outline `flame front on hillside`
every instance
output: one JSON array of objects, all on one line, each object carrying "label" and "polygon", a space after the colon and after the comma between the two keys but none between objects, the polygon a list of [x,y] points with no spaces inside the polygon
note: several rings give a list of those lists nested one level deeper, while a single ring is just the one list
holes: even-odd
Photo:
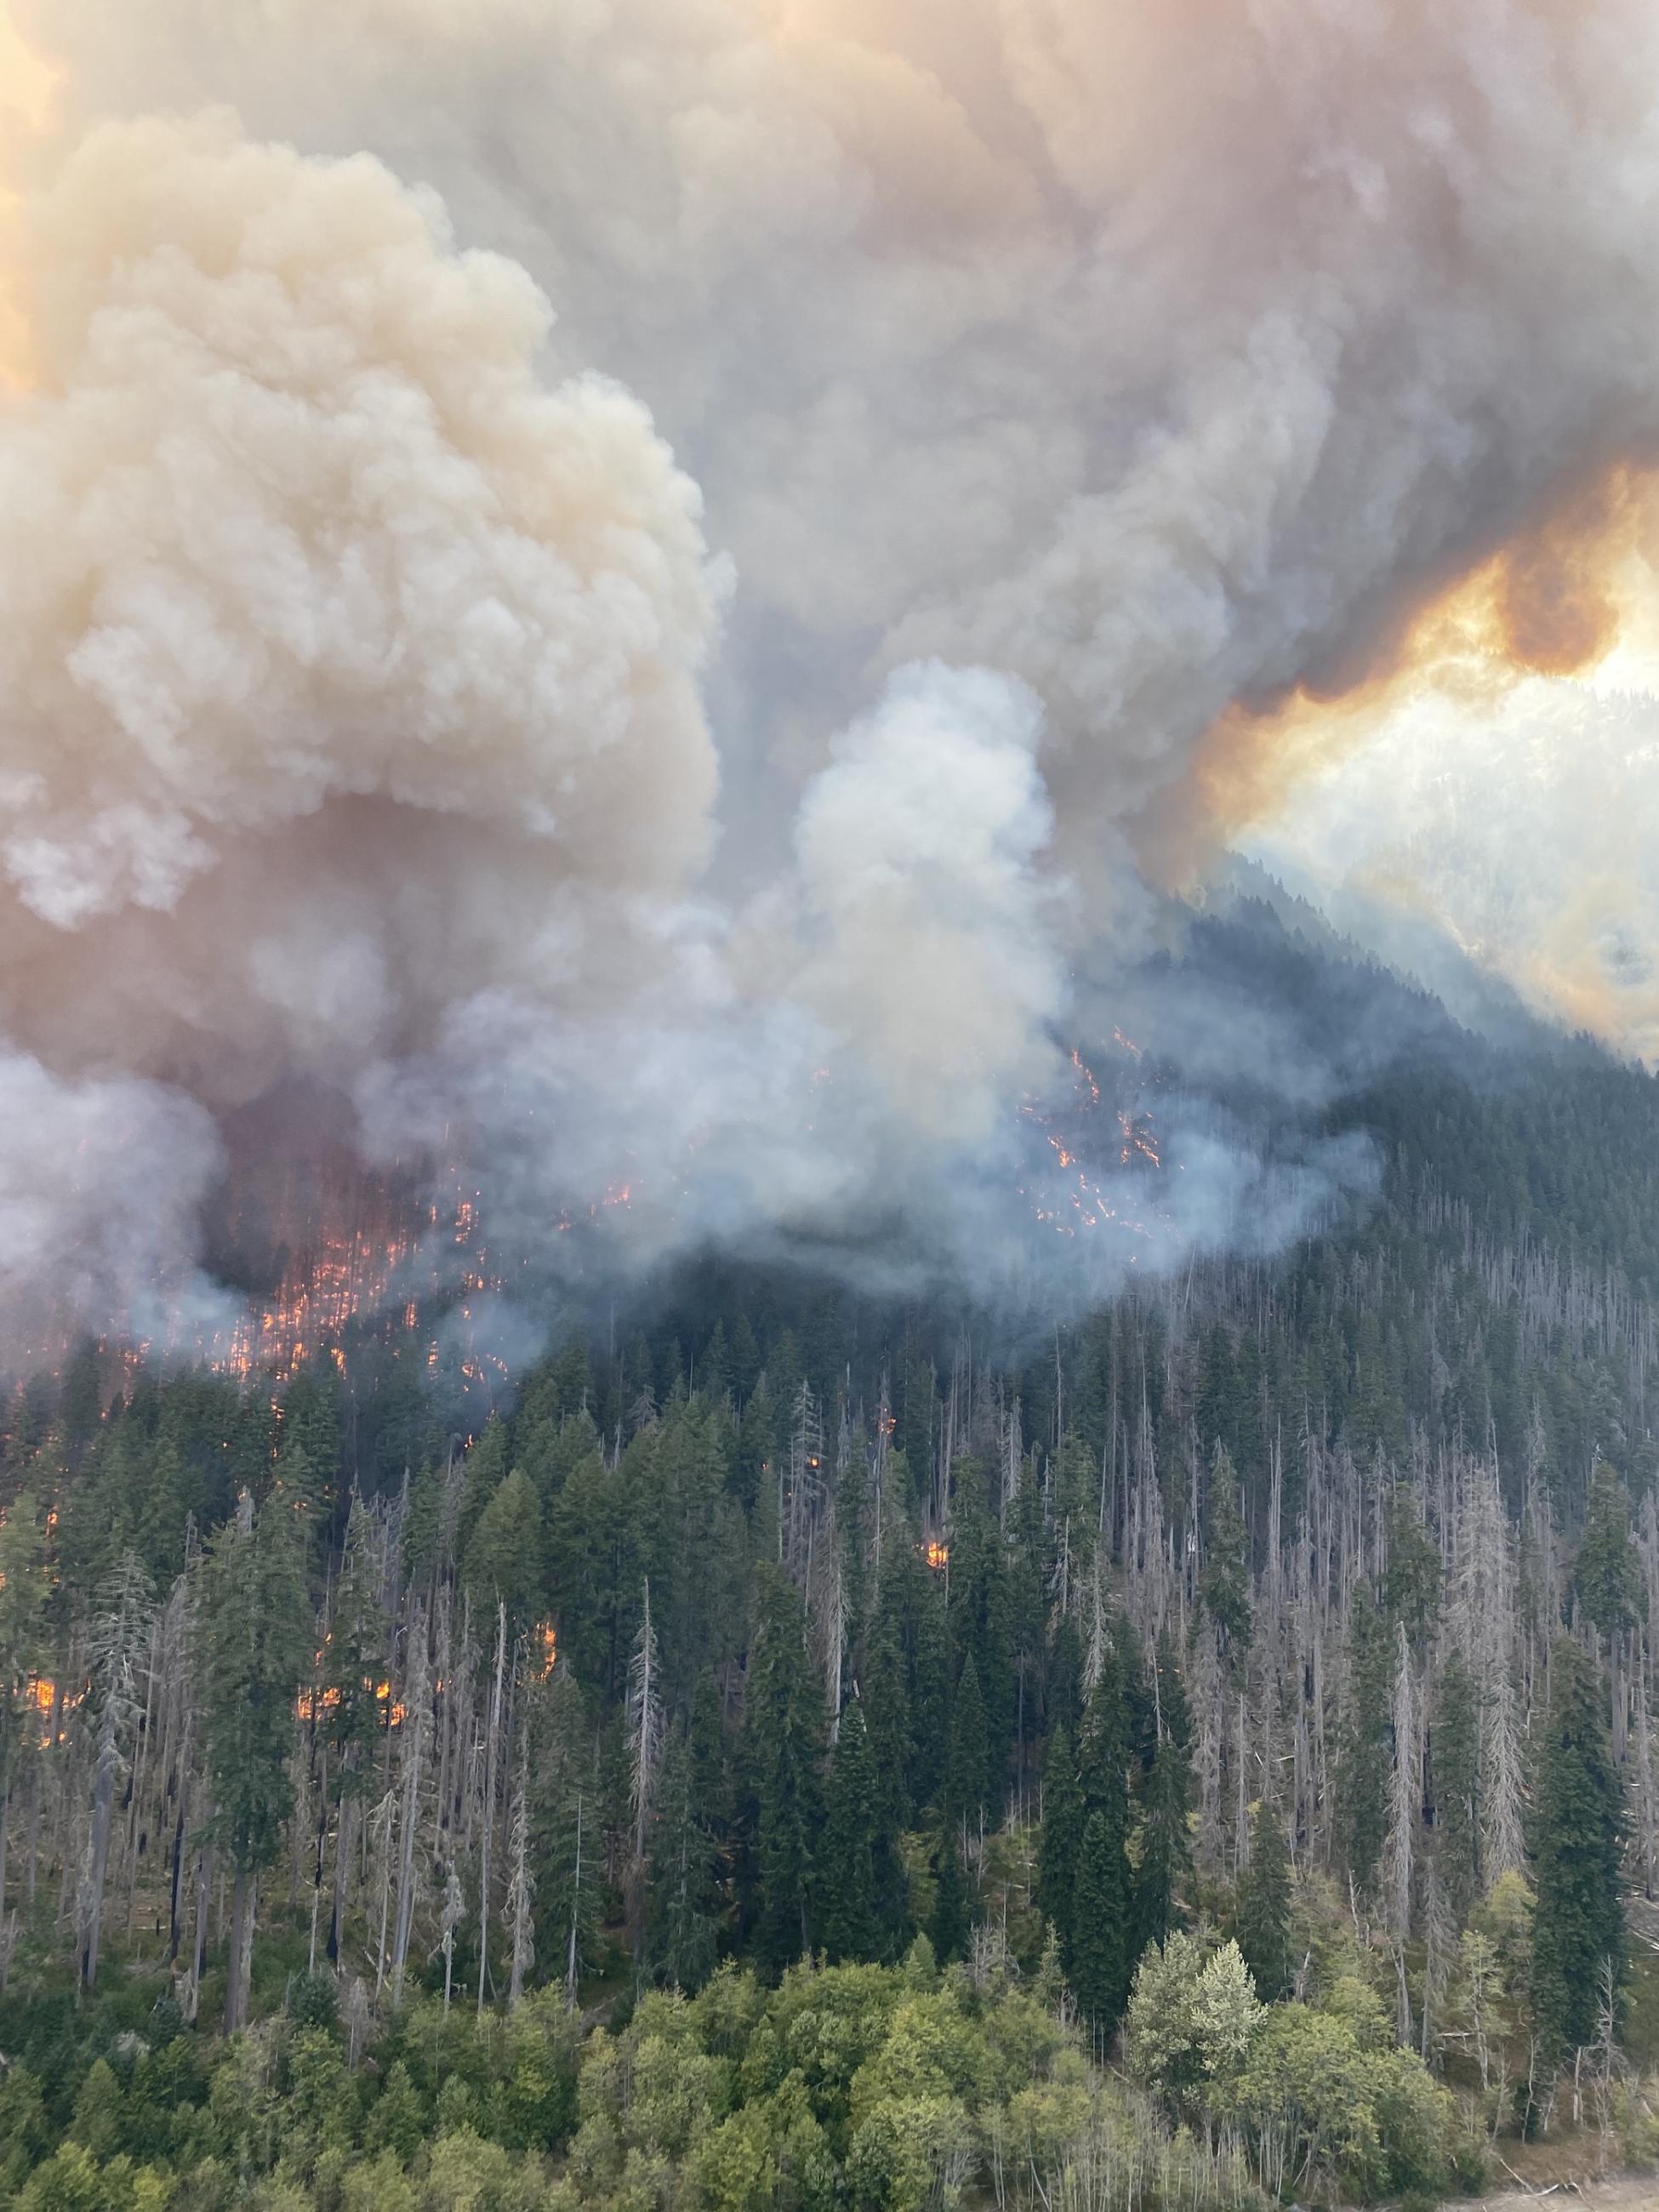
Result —
[{"label": "flame front on hillside", "polygon": [[[1130,1171],[1162,1169],[1163,1159],[1154,1126],[1137,1092],[1121,1103],[1115,1085],[1110,1101],[1103,1081],[1075,1047],[1068,1055],[1074,1076],[1071,1097],[1059,1102],[1028,1097],[1022,1107],[1023,1118],[1042,1134],[1048,1156],[1038,1162],[1023,1191],[1031,1200],[1036,1222],[1061,1237],[1112,1229],[1134,1239],[1147,1239],[1153,1231],[1131,1201],[1135,1188],[1124,1179]],[[1131,1062],[1140,1062],[1143,1050],[1120,1030],[1114,1031],[1113,1046]]]}]

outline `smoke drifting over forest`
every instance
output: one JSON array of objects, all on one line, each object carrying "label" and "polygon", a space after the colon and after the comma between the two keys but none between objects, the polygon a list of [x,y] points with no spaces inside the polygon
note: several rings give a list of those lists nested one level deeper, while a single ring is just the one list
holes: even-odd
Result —
[{"label": "smoke drifting over forest", "polygon": [[[0,404],[0,1286],[70,1294],[94,1324],[195,1296],[196,1218],[230,1113],[295,1080],[349,1097],[372,1162],[463,1152],[532,1238],[629,1190],[618,1236],[636,1261],[706,1237],[834,1239],[896,1221],[908,1267],[977,1267],[1078,1196],[1064,1139],[1030,1108],[1070,1097],[1076,971],[1139,962],[1157,938],[1161,896],[1357,735],[1355,702],[1433,689],[1484,700],[1630,652],[1654,514],[1645,472],[1659,426],[1659,262],[1651,247],[1659,22],[1642,0],[1100,10],[1079,0],[629,0],[616,7],[13,0],[13,21],[56,74],[37,129],[15,131],[3,247],[10,395]],[[1358,1172],[1346,1154],[1272,1170],[1213,1128],[1191,1132],[1141,1264],[1224,1237],[1291,1235]],[[1653,921],[1634,892],[1575,922],[1592,856],[1571,838],[1532,933],[1572,955],[1516,965],[1534,1001],[1628,1037]],[[1116,1239],[1085,1269],[1091,1288],[1132,1257]],[[1114,1219],[1137,1187],[1106,1162]]]}]

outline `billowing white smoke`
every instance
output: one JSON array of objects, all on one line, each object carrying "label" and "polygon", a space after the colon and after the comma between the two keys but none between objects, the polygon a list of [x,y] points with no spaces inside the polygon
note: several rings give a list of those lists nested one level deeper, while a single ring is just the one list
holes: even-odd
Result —
[{"label": "billowing white smoke", "polygon": [[222,113],[100,127],[23,216],[37,387],[0,417],[0,1030],[15,1048],[16,1139],[0,1179],[26,1193],[6,1266],[100,1322],[149,1310],[152,1278],[189,1287],[190,1214],[219,1164],[210,1117],[296,1073],[355,1093],[376,1157],[460,1144],[481,1156],[532,1237],[643,1177],[648,1196],[629,1230],[639,1250],[886,1201],[933,1150],[975,1151],[1048,1060],[1062,972],[1049,926],[1059,896],[1036,873],[1052,823],[1035,759],[1042,709],[1016,680],[935,667],[909,672],[839,744],[802,811],[794,864],[740,922],[691,890],[711,842],[715,757],[696,687],[724,578],[700,539],[696,496],[635,403],[611,384],[538,375],[547,303],[514,265],[452,249],[441,210],[366,156],[330,164],[246,141]]},{"label": "billowing white smoke", "polygon": [[[454,1005],[432,1052],[375,1066],[357,1086],[368,1146],[388,1158],[462,1127],[502,1234],[544,1246],[549,1226],[615,1206],[611,1227],[638,1262],[705,1238],[763,1243],[780,1229],[846,1240],[883,1209],[906,1216],[918,1279],[969,1238],[968,1200],[989,1172],[1012,1170],[1012,1111],[1024,1091],[1052,1079],[1066,981],[1053,927],[1064,890],[1040,871],[1053,822],[1035,763],[1042,711],[1024,684],[986,672],[921,665],[895,676],[874,713],[842,734],[802,799],[791,870],[738,913],[687,902],[635,916],[652,950],[629,989],[563,995],[502,980]],[[1009,1179],[984,1205],[1018,1203]]]},{"label": "billowing white smoke", "polygon": [[1042,709],[1024,685],[982,670],[953,671],[934,665],[908,669],[890,682],[879,709],[834,742],[831,763],[808,786],[793,831],[805,955],[793,988],[826,1024],[839,1062],[860,1039],[868,1048],[873,1084],[890,1110],[928,1140],[983,1146],[1008,1103],[1054,1073],[1051,1026],[1061,1012],[1064,981],[1054,949],[1061,891],[1035,872],[1053,834],[1052,811],[1035,762]]},{"label": "billowing white smoke", "polygon": [[[50,1176],[26,1115],[5,1120],[5,1143],[21,1145],[36,1224],[61,1191],[61,1233],[15,1239],[16,1263],[51,1245],[49,1275],[79,1279],[95,1164],[112,1220],[184,1204],[211,1167],[211,1129],[135,1088],[101,1089],[106,1069],[165,1078],[222,1107],[255,1094],[283,1071],[345,1083],[380,1055],[420,1046],[463,993],[524,976],[550,1000],[625,988],[642,946],[630,917],[681,893],[707,854],[716,760],[696,691],[720,578],[703,556],[696,494],[629,396],[593,377],[540,378],[547,304],[516,265],[451,249],[441,210],[366,157],[330,165],[246,143],[222,113],[184,125],[149,120],[94,131],[21,220],[37,386],[0,417],[0,1031],[45,1060],[29,1095],[68,1100],[43,1121],[80,1129],[94,1165]],[[95,1255],[84,1269],[93,1313],[108,1314],[112,1270]],[[160,1178],[149,1129],[184,1165]]]},{"label": "billowing white smoke", "polygon": [[[532,371],[551,318],[523,271],[497,257],[451,252],[441,211],[366,158],[326,167],[240,140],[228,117],[185,125],[149,122],[95,133],[26,222],[40,341],[40,400],[15,409],[7,436],[8,720],[54,729],[61,777],[13,794],[8,872],[45,918],[67,927],[130,902],[161,907],[214,860],[213,833],[297,818],[338,793],[368,793],[558,840],[611,882],[658,881],[699,857],[714,765],[691,678],[711,629],[695,492],[628,397],[589,377],[548,388]],[[629,813],[646,836],[619,837],[617,793],[635,781]],[[81,765],[105,786],[91,815]]]},{"label": "billowing white smoke", "polygon": [[[607,6],[292,0],[253,10],[204,0],[21,0],[24,20],[68,64],[64,131],[106,109],[234,98],[253,127],[329,153],[368,147],[445,192],[467,238],[518,255],[551,290],[578,357],[601,362],[644,398],[708,497],[711,538],[733,553],[742,587],[715,692],[724,744],[742,731],[795,784],[885,669],[926,654],[1018,672],[1045,701],[1062,852],[1099,907],[1122,892],[1115,858],[1146,805],[1182,818],[1193,743],[1232,697],[1352,664],[1404,605],[1586,467],[1651,449],[1659,425],[1659,274],[1650,211],[1659,155],[1659,18],[1646,0],[1268,0],[1108,8],[1087,0],[628,0]],[[729,804],[745,831],[781,811],[745,773]]]},{"label": "billowing white smoke", "polygon": [[[0,426],[0,1028],[63,1081],[153,1075],[220,1108],[298,1068],[356,1091],[379,1150],[453,1118],[503,1133],[536,1206],[583,1198],[644,1163],[678,1234],[889,1202],[940,1133],[951,1161],[988,1164],[1065,996],[1067,933],[1136,908],[1136,863],[1188,836],[1203,736],[1231,700],[1353,673],[1424,592],[1614,454],[1644,461],[1659,431],[1659,258],[1650,247],[1659,21],[1644,0],[1489,0],[1107,9],[1079,0],[623,0],[613,6],[334,0],[13,0],[15,14],[66,69],[26,225],[39,390]],[[233,100],[259,145],[217,118],[92,125]],[[720,838],[702,683],[728,779]]]},{"label": "billowing white smoke", "polygon": [[28,1055],[0,1049],[0,1311],[7,1320],[6,1364],[15,1367],[44,1346],[27,1334],[27,1324],[67,1311],[101,1322],[116,1316],[142,1336],[183,1327],[191,1334],[213,1334],[234,1320],[234,1306],[203,1279],[194,1262],[200,1227],[197,1211],[221,1162],[213,1125],[203,1109],[179,1094],[126,1078],[62,1083]]}]

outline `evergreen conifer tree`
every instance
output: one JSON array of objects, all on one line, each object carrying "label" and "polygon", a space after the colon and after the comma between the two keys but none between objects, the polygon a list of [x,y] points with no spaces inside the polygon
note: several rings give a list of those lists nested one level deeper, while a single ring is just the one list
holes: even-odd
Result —
[{"label": "evergreen conifer tree", "polygon": [[464,1583],[477,1618],[489,1619],[501,1601],[507,1606],[510,1635],[527,1628],[544,1609],[541,1578],[542,1534],[539,1504],[529,1479],[517,1468],[507,1474],[483,1506],[471,1530],[465,1553]]},{"label": "evergreen conifer tree", "polygon": [[658,1816],[653,1825],[647,1853],[648,1960],[653,1972],[668,1984],[689,1990],[697,1990],[714,1969],[718,1950],[720,1899],[713,1844],[697,1796],[696,1757],[688,1735],[675,1730],[664,1754],[658,1794]]},{"label": "evergreen conifer tree", "polygon": [[1369,1887],[1375,1876],[1387,1829],[1389,1780],[1391,1768],[1390,1699],[1392,1640],[1367,1591],[1362,1588],[1355,1595],[1350,1635],[1350,1678],[1340,1741],[1340,1759],[1337,1784],[1339,1826],[1349,1868],[1360,1887]]},{"label": "evergreen conifer tree", "polygon": [[1253,1809],[1249,1862],[1238,1885],[1235,1933],[1239,1949],[1254,1979],[1257,1995],[1263,2002],[1276,2002],[1289,1993],[1294,1972],[1290,1938],[1291,1890],[1290,1858],[1282,1823],[1269,1799],[1264,1796]]},{"label": "evergreen conifer tree", "polygon": [[1552,1654],[1550,1697],[1538,1759],[1531,1838],[1536,1898],[1531,1987],[1535,2016],[1547,2048],[1558,2057],[1595,2039],[1600,1996],[1609,1967],[1616,1987],[1624,1973],[1626,1938],[1621,1879],[1623,1804],[1620,1778],[1607,1743],[1602,1695],[1593,1668],[1576,1643],[1559,1639]]},{"label": "evergreen conifer tree", "polygon": [[582,1685],[562,1656],[546,1681],[532,1692],[531,1720],[534,1752],[531,1784],[531,1811],[537,1844],[534,1882],[536,1952],[549,1971],[565,1984],[568,1999],[593,1954],[601,1917],[603,1859],[601,1802],[593,1735]]},{"label": "evergreen conifer tree", "polygon": [[320,1672],[329,1744],[334,1757],[338,1808],[334,1892],[327,1947],[329,1958],[338,1961],[356,1842],[362,1810],[375,1783],[375,1756],[383,1715],[379,1692],[382,1680],[389,1680],[386,1625],[375,1585],[378,1564],[371,1521],[360,1498],[353,1498],[348,1521],[345,1547]]},{"label": "evergreen conifer tree", "polygon": [[1120,2016],[1127,1999],[1132,1971],[1130,1871],[1120,1826],[1099,1809],[1090,1814],[1084,1833],[1074,1892],[1073,1933],[1067,1960],[1068,1978],[1081,2010],[1100,2033],[1109,2029]]},{"label": "evergreen conifer tree", "polygon": [[821,1691],[807,1657],[801,1605],[792,1586],[775,1568],[762,1567],[759,1571],[759,1614],[751,1659],[745,1729],[754,1803],[756,1870],[759,1892],[755,1936],[757,1957],[767,1971],[780,1973],[811,1947],[811,1896],[822,1808],[818,1770],[823,1733]]},{"label": "evergreen conifer tree", "polygon": [[1049,1727],[1064,1725],[1075,1742],[1083,1716],[1083,1656],[1075,1624],[1069,1613],[1063,1616],[1054,1629],[1048,1661],[1047,1690]]},{"label": "evergreen conifer tree", "polygon": [[910,1762],[909,1725],[902,1647],[885,1592],[871,1638],[867,1662],[860,1673],[860,1688],[875,1778],[878,1820],[889,1833],[896,1836],[906,1826],[909,1810],[908,1773]]},{"label": "evergreen conifer tree", "polygon": [[276,1860],[294,1798],[288,1762],[295,1735],[296,1691],[312,1668],[311,1617],[305,1584],[298,1500],[276,1488],[255,1518],[251,1501],[214,1542],[206,1564],[200,1691],[206,1725],[210,1838],[232,1862],[234,1880],[224,2030],[232,2033],[242,2025],[257,1879]]},{"label": "evergreen conifer tree", "polygon": [[1060,1723],[1050,1735],[1043,1771],[1042,1814],[1037,1875],[1036,1901],[1068,1954],[1073,1923],[1075,1885],[1088,1814],[1075,1754],[1066,1727]]},{"label": "evergreen conifer tree", "polygon": [[1591,1477],[1574,1575],[1574,1596],[1581,1613],[1605,1638],[1619,1635],[1633,1625],[1641,1608],[1644,1595],[1639,1564],[1631,1533],[1629,1498],[1613,1468],[1599,1459]]},{"label": "evergreen conifer tree", "polygon": [[36,1750],[31,1733],[35,1716],[30,1695],[31,1682],[45,1655],[44,1632],[48,1589],[46,1560],[46,1537],[35,1495],[25,1489],[12,1498],[0,1526],[0,1917],[5,1911],[6,1858],[13,1798],[20,1775]]},{"label": "evergreen conifer tree", "polygon": [[946,1767],[951,1739],[949,1652],[945,1631],[943,1577],[922,1566],[913,1553],[905,1565],[908,1588],[910,1735],[913,1757],[909,1795],[916,1809],[940,1806],[946,1784]]},{"label": "evergreen conifer tree", "polygon": [[1140,1853],[1135,1887],[1138,1938],[1136,1954],[1149,1942],[1161,1945],[1177,1919],[1177,1893],[1191,1866],[1189,1819],[1192,1796],[1190,1765],[1187,1750],[1168,1735],[1156,1747],[1140,1794]]},{"label": "evergreen conifer tree", "polygon": [[968,1899],[956,1824],[948,1818],[941,1831],[936,1861],[937,1878],[935,1905],[929,1933],[935,1958],[943,1965],[964,1956],[969,1929]]},{"label": "evergreen conifer tree", "polygon": [[1176,1893],[1191,1870],[1190,1815],[1192,1802],[1190,1754],[1191,1716],[1173,1648],[1167,1634],[1160,1639],[1154,1662],[1152,1741],[1139,1792],[1140,1843],[1136,1886],[1138,1938],[1136,1955],[1150,1942],[1161,1945],[1176,1920]]},{"label": "evergreen conifer tree", "polygon": [[824,1831],[817,1856],[817,1935],[832,1961],[869,1960],[878,1955],[880,1942],[876,1914],[877,1796],[876,1772],[863,1713],[856,1700],[844,1714],[830,1768]]},{"label": "evergreen conifer tree", "polygon": [[988,1756],[987,1717],[974,1656],[970,1650],[964,1662],[953,1700],[945,1791],[946,1804],[975,1825],[984,1817]]}]

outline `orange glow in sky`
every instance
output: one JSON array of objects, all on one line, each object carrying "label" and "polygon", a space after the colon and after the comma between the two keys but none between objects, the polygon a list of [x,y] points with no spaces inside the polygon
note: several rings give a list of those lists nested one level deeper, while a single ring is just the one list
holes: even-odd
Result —
[{"label": "orange glow in sky", "polygon": [[8,222],[16,205],[16,195],[6,182],[18,137],[39,130],[47,119],[58,73],[25,43],[12,22],[7,0],[0,0],[0,391],[27,385],[28,349],[26,322],[14,289],[5,239]]}]

